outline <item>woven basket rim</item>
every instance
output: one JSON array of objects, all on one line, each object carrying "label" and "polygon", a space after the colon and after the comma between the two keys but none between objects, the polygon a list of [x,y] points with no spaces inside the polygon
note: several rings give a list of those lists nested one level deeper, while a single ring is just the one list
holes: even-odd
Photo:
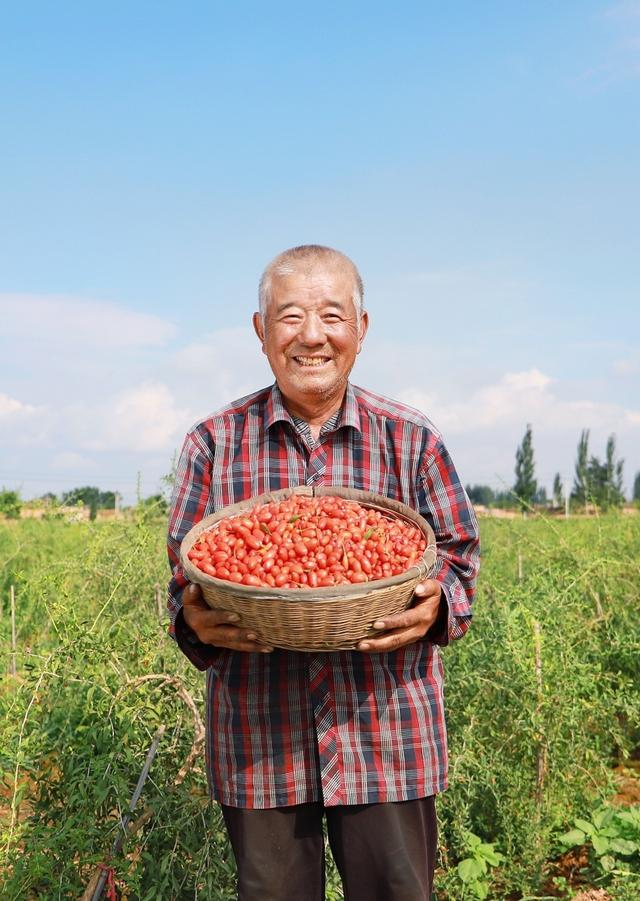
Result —
[{"label": "woven basket rim", "polygon": [[[419,513],[403,503],[372,492],[340,486],[297,486],[263,494],[224,507],[202,519],[191,528],[181,543],[180,560],[183,569],[190,582],[232,592],[248,600],[253,599],[276,600],[298,604],[305,603],[313,604],[316,600],[360,599],[377,590],[427,578],[435,565],[437,551],[434,531],[429,524]],[[260,505],[285,499],[297,494],[310,497],[333,496],[360,503],[363,506],[381,510],[411,522],[419,527],[427,539],[427,545],[420,561],[401,574],[363,583],[337,585],[328,587],[288,589],[248,586],[213,577],[196,567],[187,555],[202,533],[209,530],[218,522]]]}]

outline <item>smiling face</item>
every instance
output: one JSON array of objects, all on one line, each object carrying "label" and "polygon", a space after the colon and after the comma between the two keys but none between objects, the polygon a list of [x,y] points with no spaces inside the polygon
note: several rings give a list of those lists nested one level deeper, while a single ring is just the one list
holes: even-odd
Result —
[{"label": "smiling face", "polygon": [[288,275],[273,275],[270,296],[264,319],[259,313],[254,314],[254,327],[290,411],[303,416],[309,422],[327,420],[341,405],[350,371],[361,348],[368,325],[367,313],[362,312],[359,323],[353,299],[355,285],[353,274],[346,267],[317,264],[311,268],[296,270]]}]

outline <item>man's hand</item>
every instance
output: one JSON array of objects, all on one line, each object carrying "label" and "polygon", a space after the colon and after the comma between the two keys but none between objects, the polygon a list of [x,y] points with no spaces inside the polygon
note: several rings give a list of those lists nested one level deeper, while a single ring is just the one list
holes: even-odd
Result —
[{"label": "man's hand", "polygon": [[239,618],[237,614],[210,608],[207,604],[198,585],[191,583],[185,587],[182,595],[183,615],[186,623],[203,643],[239,651],[267,653],[273,651],[273,647],[260,642],[255,632],[237,625]]},{"label": "man's hand", "polygon": [[442,592],[441,583],[432,579],[427,579],[416,586],[412,606],[403,612],[375,621],[373,625],[376,630],[385,630],[383,635],[373,638],[369,637],[358,643],[357,650],[372,653],[394,651],[423,638],[437,618]]}]

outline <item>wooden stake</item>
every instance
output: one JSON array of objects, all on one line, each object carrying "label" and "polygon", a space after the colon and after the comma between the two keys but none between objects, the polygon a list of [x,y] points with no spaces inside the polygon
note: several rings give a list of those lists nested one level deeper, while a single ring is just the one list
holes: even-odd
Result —
[{"label": "wooden stake", "polygon": [[[534,621],[533,629],[535,672],[537,696],[536,713],[541,715],[544,696],[543,691],[541,647],[541,629],[539,621]],[[541,733],[538,739],[536,777],[536,805],[539,816],[542,803],[543,793],[547,767],[547,751],[543,735]]]},{"label": "wooden stake", "polygon": [[11,618],[12,642],[12,649],[11,672],[14,677],[17,673],[16,659],[17,655],[16,627],[15,610],[15,595],[14,586],[10,585],[10,592]]},{"label": "wooden stake", "polygon": [[156,583],[155,588],[156,603],[158,615],[158,617],[161,621],[163,619],[165,611],[163,595],[160,585]]},{"label": "wooden stake", "polygon": [[518,580],[521,582],[523,579],[523,563],[522,556],[520,552],[518,552]]}]

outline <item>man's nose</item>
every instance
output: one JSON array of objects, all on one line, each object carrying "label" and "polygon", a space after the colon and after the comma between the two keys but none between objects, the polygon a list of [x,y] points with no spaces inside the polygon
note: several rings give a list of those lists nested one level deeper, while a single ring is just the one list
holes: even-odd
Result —
[{"label": "man's nose", "polygon": [[308,346],[312,346],[325,343],[325,331],[321,317],[313,313],[305,316],[300,329],[299,336],[301,341]]}]

